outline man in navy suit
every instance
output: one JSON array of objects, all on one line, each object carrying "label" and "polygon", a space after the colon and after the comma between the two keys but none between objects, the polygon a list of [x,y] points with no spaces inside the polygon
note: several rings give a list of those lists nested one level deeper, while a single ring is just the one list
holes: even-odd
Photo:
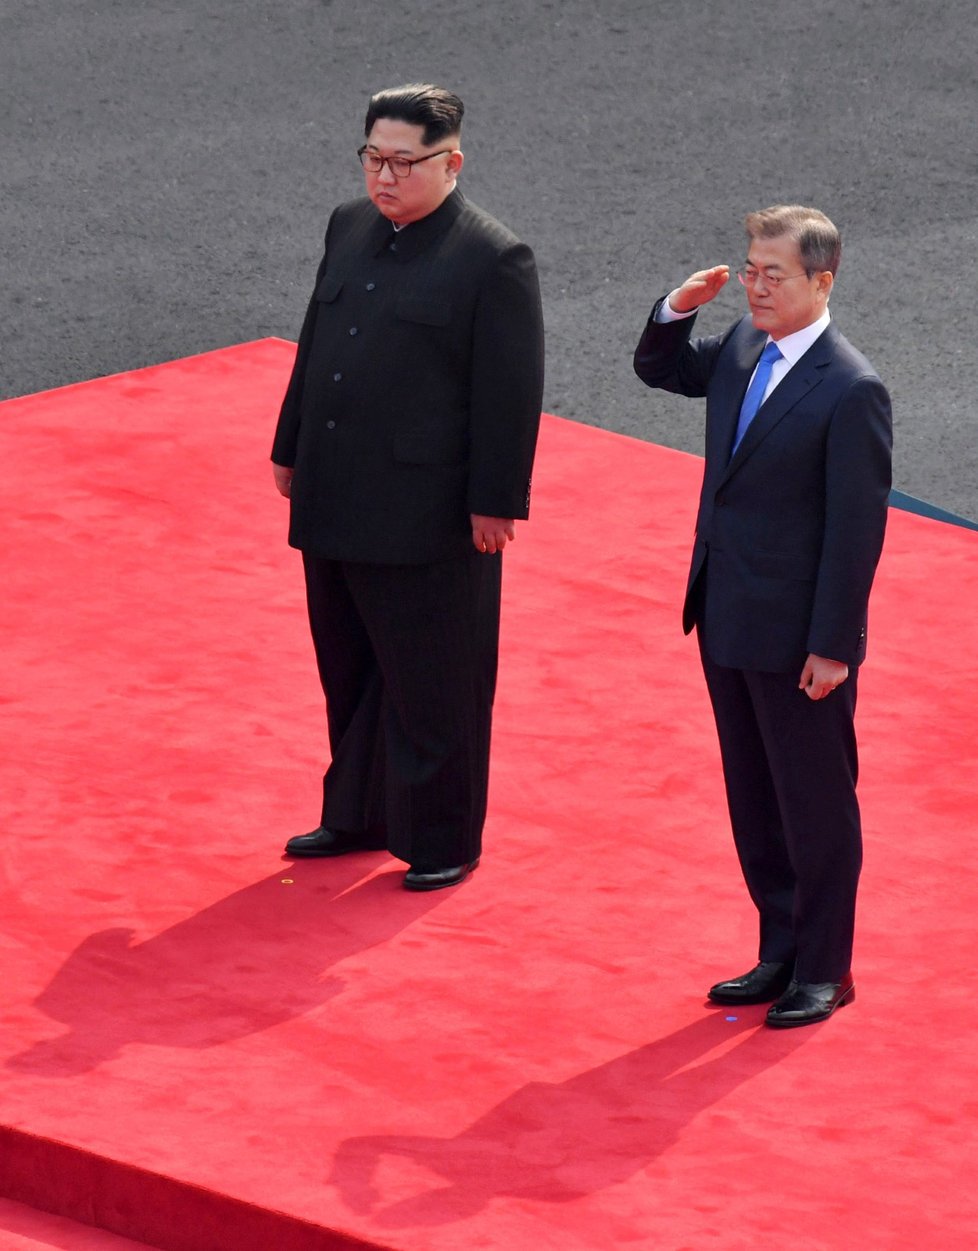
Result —
[{"label": "man in navy suit", "polygon": [[855,997],[851,966],[856,895],[862,856],[854,719],[858,668],[865,656],[867,604],[884,536],[890,480],[891,414],[889,395],[873,368],[831,324],[828,303],[841,253],[840,233],[822,212],[801,206],[779,205],[747,215],[748,252],[739,277],[745,287],[750,313],[720,336],[690,338],[698,308],[714,298],[731,276],[725,264],[696,272],[655,307],[635,353],[635,372],[650,386],[707,400],[705,470],[684,611],[685,632],[696,626],[704,672],[716,719],[732,830],[748,890],[760,916],[759,963],[748,973],[713,985],[708,998],[721,1005],[772,1002],[765,1020],[774,1027],[799,1026],[822,1020]]}]

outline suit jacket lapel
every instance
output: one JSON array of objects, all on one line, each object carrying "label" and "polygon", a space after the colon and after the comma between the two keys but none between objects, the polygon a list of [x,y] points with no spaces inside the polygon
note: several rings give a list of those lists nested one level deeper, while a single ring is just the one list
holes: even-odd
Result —
[{"label": "suit jacket lapel", "polygon": [[711,410],[712,417],[707,430],[707,458],[712,465],[726,467],[739,418],[739,414],[751,376],[757,364],[766,341],[766,335],[754,328],[749,318],[744,318],[731,338],[729,345],[729,359],[723,362],[724,377],[718,380],[718,399],[722,396],[722,403],[716,403]]},{"label": "suit jacket lapel", "polygon": [[[795,364],[759,409],[727,467],[724,479],[749,458],[764,439],[804,396],[821,382],[823,369],[831,362],[836,331],[831,323],[813,345]],[[763,348],[763,341],[759,350],[741,351],[740,365],[747,358],[745,378],[749,379]],[[732,421],[735,427],[742,394]],[[729,431],[730,438],[729,447],[733,439],[733,425]]]}]

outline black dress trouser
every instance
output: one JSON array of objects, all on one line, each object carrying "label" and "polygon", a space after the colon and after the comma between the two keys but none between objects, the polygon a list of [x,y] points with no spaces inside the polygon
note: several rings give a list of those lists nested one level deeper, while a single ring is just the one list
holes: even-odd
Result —
[{"label": "black dress trouser", "polygon": [[487,802],[491,718],[497,671],[502,556],[481,554],[474,550],[464,556],[426,565],[379,565],[329,560],[303,553],[310,624],[326,704],[331,761],[323,780],[322,825],[349,833],[385,834],[391,854],[415,866],[448,867],[470,862],[479,856]]}]

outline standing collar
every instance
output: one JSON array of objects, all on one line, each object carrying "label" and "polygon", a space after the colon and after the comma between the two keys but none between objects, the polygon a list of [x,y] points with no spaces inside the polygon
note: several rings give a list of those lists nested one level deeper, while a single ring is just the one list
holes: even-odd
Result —
[{"label": "standing collar", "polygon": [[390,222],[384,222],[383,241],[378,251],[389,250],[399,261],[407,261],[417,255],[448,229],[465,207],[464,197],[457,186],[431,214],[394,231]]}]

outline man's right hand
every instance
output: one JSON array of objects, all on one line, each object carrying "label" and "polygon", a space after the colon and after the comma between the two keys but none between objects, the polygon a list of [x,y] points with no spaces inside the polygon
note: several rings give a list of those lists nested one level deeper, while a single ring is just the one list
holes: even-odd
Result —
[{"label": "man's right hand", "polygon": [[719,265],[711,268],[695,272],[677,289],[670,293],[668,300],[670,306],[675,313],[687,313],[712,300],[729,280],[730,270],[728,265]]},{"label": "man's right hand", "polygon": [[276,487],[280,494],[287,498],[290,498],[291,488],[291,484],[294,472],[293,468],[283,466],[273,463],[272,467]]}]

